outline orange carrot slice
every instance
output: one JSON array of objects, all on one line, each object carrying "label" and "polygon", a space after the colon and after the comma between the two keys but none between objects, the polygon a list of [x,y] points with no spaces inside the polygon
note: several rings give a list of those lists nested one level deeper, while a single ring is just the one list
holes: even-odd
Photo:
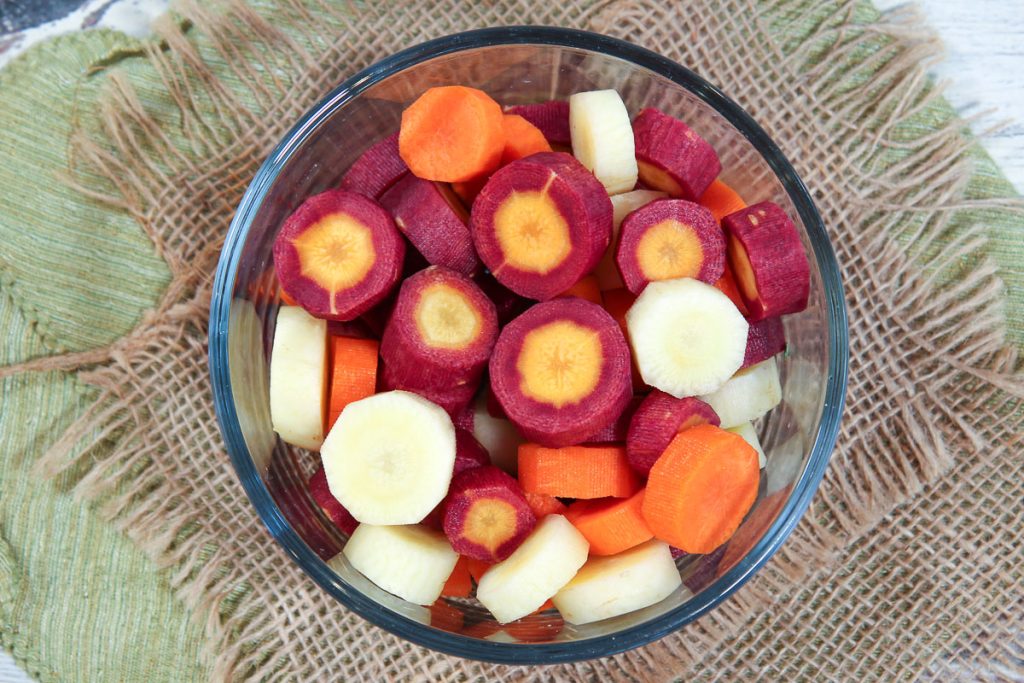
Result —
[{"label": "orange carrot slice", "polygon": [[442,589],[441,595],[449,597],[470,597],[472,590],[472,583],[471,576],[468,565],[468,558],[460,556],[451,574]]},{"label": "orange carrot slice", "polygon": [[707,424],[690,428],[677,435],[651,469],[642,506],[642,514],[654,536],[688,553],[710,553],[731,537],[756,499],[759,481],[758,453],[741,436]]},{"label": "orange carrot slice", "polygon": [[528,504],[538,520],[549,514],[564,514],[568,507],[556,498],[548,495],[536,493],[524,492]]},{"label": "orange carrot slice", "polygon": [[697,202],[710,210],[716,221],[721,222],[722,218],[747,206],[741,196],[727,184],[716,178],[705,191]]},{"label": "orange carrot slice", "polygon": [[464,86],[442,86],[428,89],[403,112],[399,136],[399,154],[413,173],[423,179],[447,182],[465,181],[492,171],[499,165],[505,145],[504,117],[500,105],[482,91]]},{"label": "orange carrot slice", "polygon": [[610,497],[627,497],[632,495],[640,488],[636,475],[629,466],[624,446],[570,446],[559,448],[548,448],[530,443],[519,445],[518,458],[518,471],[520,482],[525,491],[563,497],[588,499]]},{"label": "orange carrot slice", "polygon": [[594,275],[587,275],[581,279],[574,285],[558,296],[561,297],[568,297],[575,296],[592,302],[601,306],[605,305],[603,299],[598,280]]},{"label": "orange carrot slice", "polygon": [[378,357],[378,343],[374,340],[337,336],[332,336],[329,340],[329,348],[331,368],[329,395],[328,417],[325,431],[329,431],[345,407],[350,403],[373,395],[376,389]]},{"label": "orange carrot slice", "polygon": [[653,533],[643,517],[642,508],[645,491],[640,491],[627,499],[581,500],[571,504],[565,516],[582,534],[590,544],[590,554],[595,555],[612,555],[629,549],[652,538]]}]

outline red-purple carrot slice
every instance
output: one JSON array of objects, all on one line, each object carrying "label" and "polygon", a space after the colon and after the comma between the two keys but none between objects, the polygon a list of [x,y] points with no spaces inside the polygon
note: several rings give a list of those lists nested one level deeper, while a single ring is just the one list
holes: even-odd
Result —
[{"label": "red-purple carrot slice", "polygon": [[308,487],[313,500],[325,515],[345,534],[351,534],[358,525],[358,522],[338,500],[331,494],[323,467],[321,465],[309,480]]},{"label": "red-purple carrot slice", "polygon": [[283,290],[312,315],[329,320],[351,320],[369,310],[384,299],[400,278],[405,252],[405,243],[388,212],[372,199],[344,190],[330,190],[309,198],[286,220],[274,243],[273,254],[276,273]]},{"label": "red-purple carrot slice", "polygon": [[527,439],[548,446],[562,446],[579,443],[616,420],[625,408],[632,394],[629,349],[621,330],[613,318],[599,306],[578,298],[568,298],[535,305],[504,328],[488,364],[491,389],[509,419]]},{"label": "red-purple carrot slice", "polygon": [[454,477],[445,503],[444,530],[454,550],[464,556],[492,563],[504,560],[517,548],[536,525],[536,519],[517,480],[496,467],[488,465],[464,471]]},{"label": "red-purple carrot slice", "polygon": [[649,282],[687,277],[713,284],[722,276],[725,263],[725,240],[722,230],[708,209],[686,200],[666,199],[653,202],[628,214],[621,225],[616,261],[624,283],[631,292],[639,294]]},{"label": "red-purple carrot slice", "polygon": [[381,341],[381,356],[388,369],[388,382],[405,389],[444,389],[460,384],[477,383],[486,365],[498,333],[496,309],[493,304],[471,279],[452,270],[432,266],[410,277],[403,283]]},{"label": "red-purple carrot slice", "polygon": [[759,363],[786,350],[786,340],[783,323],[781,317],[773,317],[749,324],[748,331],[747,344],[743,363],[740,370]]},{"label": "red-purple carrot slice", "polygon": [[672,196],[695,201],[701,197],[721,171],[721,165],[717,155],[712,147],[683,122],[652,108],[646,108],[632,121],[640,181],[648,187],[666,192]]},{"label": "red-purple carrot slice", "polygon": [[601,183],[571,155],[553,152],[536,154],[506,165],[493,174],[474,202],[470,222],[474,243],[480,258],[499,282],[519,295],[536,300],[548,300],[567,290],[595,267],[609,244],[612,226],[612,205]]},{"label": "red-purple carrot slice", "polygon": [[416,249],[431,264],[441,266],[470,276],[479,269],[479,263],[466,221],[468,217],[460,203],[455,206],[449,199],[448,190],[442,189],[439,184],[419,178],[410,174],[398,182],[380,198],[381,204],[390,211],[398,228]]},{"label": "red-purple carrot slice", "polygon": [[727,237],[728,258],[740,293],[749,312],[748,319],[754,322],[768,318],[801,311],[806,308],[809,294],[810,267],[798,231],[783,209],[772,202],[761,202],[726,216],[721,223]]},{"label": "red-purple carrot slice", "polygon": [[399,155],[398,142],[398,133],[394,133],[371,146],[351,166],[342,179],[339,188],[357,193],[377,200],[391,187],[410,171]]}]

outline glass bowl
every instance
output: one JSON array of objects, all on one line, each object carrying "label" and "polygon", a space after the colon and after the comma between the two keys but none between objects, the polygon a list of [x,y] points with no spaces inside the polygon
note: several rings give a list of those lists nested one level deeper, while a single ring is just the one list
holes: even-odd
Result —
[{"label": "glass bowl", "polygon": [[[679,64],[635,45],[593,33],[543,27],[505,27],[459,33],[406,49],[350,77],[297,122],[259,170],[240,203],[219,259],[211,307],[209,355],[217,416],[237,475],[268,529],[292,559],[330,595],[371,622],[409,641],[462,657],[509,663],[554,663],[611,655],[665,636],[713,608],[749,579],[781,545],[806,509],[822,477],[837,436],[847,374],[847,320],[838,268],[823,223],[804,185],[782,153],[750,116],[713,86]],[[505,105],[541,101],[593,89],[616,88],[632,113],[651,105],[684,120],[715,147],[722,159],[723,180],[739,190],[750,203],[772,199],[795,220],[811,262],[810,303],[804,312],[784,318],[789,349],[780,362],[784,399],[757,427],[768,459],[756,505],[725,549],[706,556],[683,556],[676,561],[686,584],[659,604],[627,615],[579,627],[563,624],[554,610],[533,615],[502,631],[474,600],[451,601],[452,610],[435,610],[407,603],[375,587],[342,560],[328,564],[346,540],[313,503],[305,483],[318,457],[281,443],[271,429],[268,393],[268,362],[278,305],[271,253],[273,240],[285,217],[307,197],[334,186],[351,163],[373,142],[397,130],[402,109],[429,86],[457,83],[482,88]]]}]

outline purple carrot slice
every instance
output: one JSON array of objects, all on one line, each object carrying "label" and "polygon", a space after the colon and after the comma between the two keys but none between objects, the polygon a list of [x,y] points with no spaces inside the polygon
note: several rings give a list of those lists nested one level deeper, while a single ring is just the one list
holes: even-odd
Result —
[{"label": "purple carrot slice", "polygon": [[491,464],[490,457],[487,451],[469,431],[461,428],[456,428],[456,453],[453,473],[458,475],[461,471]]},{"label": "purple carrot slice", "polygon": [[455,551],[464,556],[490,563],[503,561],[523,542],[536,525],[537,520],[517,480],[496,467],[489,465],[463,471],[452,479],[449,493],[444,504],[444,531]]},{"label": "purple carrot slice", "polygon": [[358,525],[357,521],[339,501],[330,493],[324,469],[321,465],[311,477],[308,484],[309,491],[316,504],[331,521],[342,531],[347,534],[351,534]]},{"label": "purple carrot slice", "polygon": [[753,322],[804,310],[807,306],[810,284],[810,268],[798,231],[783,209],[772,202],[761,202],[726,216],[721,222],[727,237],[727,252],[740,294],[747,307],[749,320]]},{"label": "purple carrot slice", "polygon": [[640,294],[649,282],[687,277],[713,284],[723,275],[725,264],[725,239],[721,229],[709,210],[695,203],[677,199],[662,199],[646,205],[628,214],[621,224],[616,262],[623,281],[631,293]]},{"label": "purple carrot slice", "polygon": [[693,201],[697,201],[722,170],[720,161],[712,146],[681,121],[651,107],[641,111],[632,123],[640,182],[647,187],[666,192],[673,197],[679,197]]},{"label": "purple carrot slice", "polygon": [[380,354],[389,371],[388,380],[401,388],[416,389],[444,389],[460,384],[477,383],[486,365],[498,334],[497,317],[494,305],[471,279],[454,271],[432,265],[407,279],[402,285],[382,337]]},{"label": "purple carrot slice", "polygon": [[358,193],[373,199],[378,199],[393,185],[409,173],[409,169],[399,155],[398,146],[398,134],[397,132],[373,144],[353,163],[340,182],[339,188]]},{"label": "purple carrot slice", "polygon": [[549,447],[559,447],[579,443],[614,422],[621,414],[632,397],[629,348],[619,326],[609,314],[597,305],[579,298],[566,298],[535,305],[503,329],[490,359],[489,374],[492,391],[509,419],[528,440]]},{"label": "purple carrot slice", "polygon": [[286,220],[274,242],[273,255],[276,274],[283,290],[312,315],[329,320],[349,321],[369,310],[384,299],[397,282],[401,273],[405,254],[405,244],[390,215],[372,199],[344,190],[330,190],[309,198]]},{"label": "purple carrot slice", "polygon": [[474,202],[470,221],[473,240],[480,258],[500,283],[520,296],[543,301],[553,298],[568,289],[595,267],[609,244],[612,227],[612,205],[601,183],[572,156],[564,153],[552,152],[535,154],[508,164],[493,174]]},{"label": "purple carrot slice", "polygon": [[438,183],[422,179],[410,174],[400,180],[380,198],[381,204],[390,211],[399,230],[405,235],[416,250],[431,264],[445,267],[470,276],[479,269],[479,263],[467,223],[468,216],[459,201]]}]

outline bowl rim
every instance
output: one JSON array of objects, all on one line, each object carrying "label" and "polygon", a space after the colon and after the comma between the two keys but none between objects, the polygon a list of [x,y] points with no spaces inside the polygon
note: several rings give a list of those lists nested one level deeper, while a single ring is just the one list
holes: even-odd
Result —
[{"label": "bowl rim", "polygon": [[[824,225],[808,191],[787,158],[751,116],[718,89],[692,71],[659,54],[620,39],[581,30],[539,26],[508,26],[473,30],[444,36],[407,48],[369,66],[342,82],[299,120],[265,160],[245,192],[232,221],[218,262],[212,296],[209,335],[209,361],[217,419],[233,466],[249,498],[271,535],[298,566],[330,595],[368,621],[406,640],[445,653],[471,659],[510,664],[548,664],[577,661],[620,653],[661,638],[710,611],[744,584],[778,549],[804,513],[823,476],[837,438],[846,389],[848,357],[847,316],[839,268]],[[228,360],[228,322],[240,255],[252,222],[280,171],[313,132],[338,109],[381,80],[424,61],[471,49],[509,45],[542,45],[584,50],[620,59],[669,79],[701,99],[733,125],[760,153],[784,187],[806,228],[822,279],[828,320],[828,373],[822,415],[808,461],[779,516],[740,562],[687,602],[659,616],[617,632],[577,641],[521,644],[484,641],[430,627],[385,608],[342,580],[306,543],[285,518],[264,483],[243,438],[233,401]]]}]

